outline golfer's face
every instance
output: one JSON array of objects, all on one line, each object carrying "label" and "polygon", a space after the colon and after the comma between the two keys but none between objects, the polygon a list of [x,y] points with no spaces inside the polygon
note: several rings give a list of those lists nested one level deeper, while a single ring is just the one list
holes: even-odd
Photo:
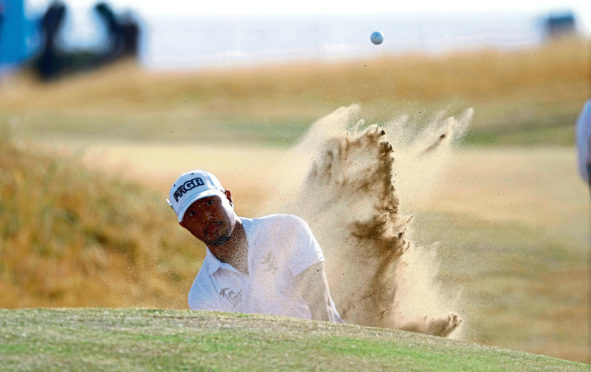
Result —
[{"label": "golfer's face", "polygon": [[235,224],[235,217],[232,208],[228,199],[223,199],[219,196],[211,196],[199,200],[193,203],[186,211],[182,221],[181,225],[190,231],[196,237],[209,246],[217,246],[223,244],[229,239]]}]

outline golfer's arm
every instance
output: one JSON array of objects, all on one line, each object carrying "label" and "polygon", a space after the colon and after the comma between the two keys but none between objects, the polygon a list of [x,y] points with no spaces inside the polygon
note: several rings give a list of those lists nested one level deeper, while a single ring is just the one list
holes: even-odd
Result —
[{"label": "golfer's arm", "polygon": [[307,268],[296,277],[297,289],[307,302],[312,314],[312,319],[319,320],[337,322],[342,322],[338,314],[336,314],[331,305],[331,300],[330,293],[324,269],[323,263],[319,262]]}]

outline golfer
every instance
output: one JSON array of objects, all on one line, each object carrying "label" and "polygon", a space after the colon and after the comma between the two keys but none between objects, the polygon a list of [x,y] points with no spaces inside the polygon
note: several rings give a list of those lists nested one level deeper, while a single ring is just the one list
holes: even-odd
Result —
[{"label": "golfer", "polygon": [[248,313],[259,313],[336,322],[342,321],[331,298],[324,270],[322,251],[305,221],[294,215],[271,215],[254,219],[238,217],[233,210],[234,205],[230,191],[225,189],[214,175],[204,170],[194,170],[182,174],[171,187],[168,202],[176,214],[180,225],[208,246],[206,256],[189,292],[188,301],[190,309]]}]

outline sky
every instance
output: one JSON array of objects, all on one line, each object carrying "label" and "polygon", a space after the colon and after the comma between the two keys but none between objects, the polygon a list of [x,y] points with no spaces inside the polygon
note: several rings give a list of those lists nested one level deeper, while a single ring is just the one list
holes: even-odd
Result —
[{"label": "sky", "polygon": [[[579,25],[585,34],[591,35],[591,0],[496,0],[492,1],[452,0],[439,1],[429,0],[416,0],[400,2],[389,0],[374,0],[366,2],[357,0],[352,1],[342,0],[304,0],[288,1],[266,0],[221,0],[216,1],[174,0],[110,0],[108,1],[117,11],[132,9],[138,13],[142,18],[161,17],[182,17],[220,15],[246,16],[251,15],[284,15],[288,14],[299,15],[326,14],[396,14],[400,15],[409,14],[434,13],[443,14],[448,13],[493,12],[534,13],[545,14],[552,11],[571,10],[575,12],[578,18]],[[41,12],[52,0],[24,0],[30,12]],[[98,0],[65,0],[68,5],[73,8],[90,8]]]},{"label": "sky", "polygon": [[[250,15],[257,14],[261,15],[278,14],[337,14],[380,13],[395,13],[399,14],[433,12],[439,13],[454,12],[482,12],[486,11],[541,12],[552,10],[572,9],[587,20],[591,15],[591,0],[506,0],[484,1],[448,0],[444,1],[420,0],[397,2],[390,0],[374,0],[370,2],[357,1],[329,0],[324,1],[314,0],[280,1],[272,0],[234,0],[212,1],[178,0],[112,0],[107,2],[117,8],[129,8],[138,9],[141,14],[150,15],[190,16],[201,15]],[[69,0],[68,4],[74,7],[90,7],[97,0]],[[25,0],[31,8],[44,8],[50,1],[48,0]]]}]

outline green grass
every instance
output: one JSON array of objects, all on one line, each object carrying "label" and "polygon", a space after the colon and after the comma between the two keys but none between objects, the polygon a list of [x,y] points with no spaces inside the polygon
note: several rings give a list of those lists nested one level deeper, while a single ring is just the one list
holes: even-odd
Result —
[{"label": "green grass", "polygon": [[[151,112],[150,114],[129,112],[79,111],[42,110],[13,113],[6,112],[0,113],[0,123],[13,123],[12,131],[19,136],[48,142],[52,140],[73,139],[119,141],[252,144],[285,147],[293,145],[315,120],[339,107],[327,105],[317,116],[302,115],[261,117],[247,114],[234,116],[221,115],[217,113],[162,111]],[[411,125],[417,128],[427,125],[441,111],[456,116],[469,107],[474,107],[475,113],[469,133],[462,143],[466,145],[550,145],[571,146],[574,142],[574,125],[583,103],[577,100],[547,105],[543,101],[534,98],[525,101],[493,103],[462,101],[412,102],[392,103],[378,110],[372,104],[363,106],[362,116],[369,123],[385,123],[400,115],[409,114]]]},{"label": "green grass", "polygon": [[242,120],[235,118],[224,119],[213,116],[204,117],[191,113],[182,114],[161,112],[148,115],[131,113],[117,114],[93,114],[74,112],[33,112],[13,114],[0,113],[0,123],[19,123],[10,127],[11,131],[19,137],[47,142],[64,139],[71,140],[121,141],[144,142],[223,143],[265,145],[285,147],[291,145],[306,131],[313,120],[305,121],[301,118],[283,121],[271,121],[262,119],[244,118]]},{"label": "green grass", "polygon": [[532,100],[528,98],[522,98],[512,102],[480,104],[474,106],[475,113],[472,125],[464,143],[470,145],[510,145],[514,146],[551,145],[572,146],[575,142],[574,126],[583,104],[582,102],[546,102],[542,100]]},{"label": "green grass", "polygon": [[348,371],[371,370],[440,371],[541,371],[545,370],[588,371],[589,365],[542,356],[441,338],[391,330],[255,315],[243,315],[222,313],[137,309],[38,309],[0,310],[0,364],[3,370],[162,370],[321,370]]}]

